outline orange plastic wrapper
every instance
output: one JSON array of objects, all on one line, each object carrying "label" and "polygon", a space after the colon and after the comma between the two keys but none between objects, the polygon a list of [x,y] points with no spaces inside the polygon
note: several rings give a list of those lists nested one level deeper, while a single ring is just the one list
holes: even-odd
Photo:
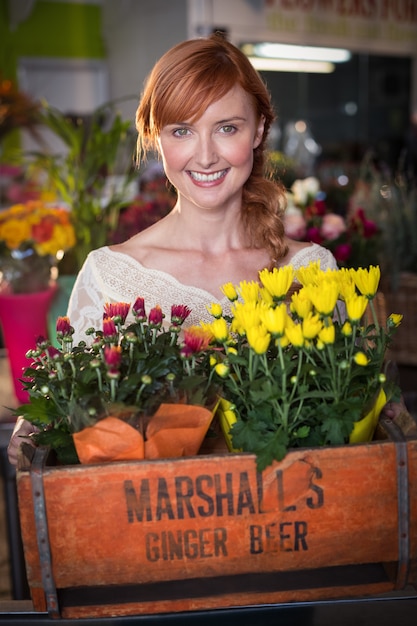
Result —
[{"label": "orange plastic wrapper", "polygon": [[201,406],[178,404],[162,404],[151,418],[147,427],[145,443],[141,433],[132,426],[117,417],[111,416],[105,418],[90,426],[72,435],[79,459],[81,464],[90,464],[116,461],[167,458],[196,455],[212,421],[214,412]]}]

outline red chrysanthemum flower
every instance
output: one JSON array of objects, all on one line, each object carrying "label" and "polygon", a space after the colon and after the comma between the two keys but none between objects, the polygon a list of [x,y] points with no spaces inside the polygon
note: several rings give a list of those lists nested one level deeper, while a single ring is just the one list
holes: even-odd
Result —
[{"label": "red chrysanthemum flower", "polygon": [[149,314],[149,325],[154,328],[159,328],[161,327],[164,316],[164,315],[160,306],[157,305],[153,308],[152,308]]},{"label": "red chrysanthemum flower", "polygon": [[57,318],[56,328],[57,336],[62,338],[63,337],[71,337],[74,332],[74,328],[71,326],[69,318],[66,316],[61,316]]},{"label": "red chrysanthemum flower", "polygon": [[140,297],[137,297],[133,305],[132,310],[134,316],[137,320],[141,322],[146,321],[147,317],[146,315],[145,304],[144,298]]},{"label": "red chrysanthemum flower", "polygon": [[125,321],[128,314],[130,308],[130,304],[123,302],[116,303],[106,303],[104,306],[105,313],[103,314],[107,317],[111,317],[123,324]]},{"label": "red chrysanthemum flower", "polygon": [[186,305],[172,305],[171,310],[171,323],[175,326],[182,325],[185,320],[190,315],[191,311]]},{"label": "red chrysanthemum flower", "polygon": [[110,346],[106,345],[104,349],[104,359],[108,370],[112,373],[118,372],[121,364],[122,356],[122,350],[121,346]]},{"label": "red chrysanthemum flower", "polygon": [[207,348],[212,340],[212,336],[210,332],[200,327],[191,327],[184,330],[183,345],[180,352],[183,357],[189,357],[199,353]]},{"label": "red chrysanthemum flower", "polygon": [[114,340],[118,337],[117,328],[114,319],[110,317],[105,317],[103,320],[103,334],[105,339],[108,340]]}]

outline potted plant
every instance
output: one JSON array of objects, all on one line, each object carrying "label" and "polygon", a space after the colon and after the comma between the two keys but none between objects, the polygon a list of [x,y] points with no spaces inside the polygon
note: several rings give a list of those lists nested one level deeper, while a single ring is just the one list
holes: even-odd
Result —
[{"label": "potted plant", "polygon": [[130,122],[123,120],[115,110],[115,103],[109,103],[100,107],[88,118],[84,119],[80,116],[73,119],[45,103],[40,112],[43,125],[54,133],[63,143],[63,151],[56,154],[43,150],[32,154],[33,166],[46,176],[45,186],[69,206],[76,233],[76,243],[71,252],[60,265],[61,274],[77,274],[90,250],[108,244],[110,235],[117,226],[120,207],[125,203],[128,189],[135,176],[133,164],[134,142],[132,136],[129,132]]},{"label": "potted plant", "polygon": [[[57,348],[42,336],[27,356],[33,362],[24,372],[24,386],[29,395],[29,401],[16,409],[15,413],[33,423],[39,432],[32,436],[37,445],[48,446],[55,451],[61,464],[94,463],[118,460],[179,456],[197,453],[213,417],[212,411],[216,398],[216,389],[211,380],[204,353],[211,336],[197,328],[185,330],[182,342],[178,339],[183,323],[191,311],[184,305],[172,306],[169,328],[163,326],[164,313],[158,305],[146,313],[144,299],[138,297],[131,307],[128,303],[107,304],[105,308],[102,328],[87,330],[86,340],[75,346],[72,341],[73,329],[67,316],[59,317],[57,323],[57,335],[61,348]],[[134,320],[133,324],[126,321],[130,310]]]},{"label": "potted plant", "polygon": [[[257,454],[259,469],[264,469],[274,460],[282,460],[290,448],[335,445],[356,441],[371,439],[382,407],[392,395],[399,395],[399,390],[384,374],[385,351],[401,321],[401,315],[391,314],[381,325],[374,304],[380,277],[379,267],[321,271],[317,262],[296,271],[290,266],[260,272],[260,285],[256,282],[224,285],[224,293],[232,302],[232,317],[223,314],[220,306],[212,305],[214,320],[207,328],[213,335],[216,348],[213,353],[214,367],[222,395],[228,402],[223,420],[226,432],[231,435],[233,449]],[[296,276],[302,287],[289,298],[288,294]],[[364,315],[369,306],[370,314],[365,322]],[[359,423],[367,415],[366,422]]]}]

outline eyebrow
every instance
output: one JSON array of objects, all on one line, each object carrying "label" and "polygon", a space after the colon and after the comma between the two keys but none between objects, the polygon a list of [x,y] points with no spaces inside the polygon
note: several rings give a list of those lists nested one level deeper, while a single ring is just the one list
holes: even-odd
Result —
[{"label": "eyebrow", "polygon": [[[215,125],[222,124],[230,123],[234,121],[242,121],[244,122],[248,120],[246,119],[248,118],[236,115],[224,119],[218,120],[214,122]],[[173,122],[166,125],[168,128],[168,126],[189,125],[193,125],[193,122],[186,121],[182,121],[180,122]]]}]

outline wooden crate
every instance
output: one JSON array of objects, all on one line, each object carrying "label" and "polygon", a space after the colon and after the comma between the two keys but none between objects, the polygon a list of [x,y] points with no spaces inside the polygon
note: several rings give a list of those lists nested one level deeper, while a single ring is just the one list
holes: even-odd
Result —
[{"label": "wooden crate", "polygon": [[19,467],[17,478],[21,524],[28,579],[35,611],[48,611],[51,617],[71,618],[149,614],[298,601],[355,597],[382,593],[417,583],[417,440],[392,426],[368,444],[291,451],[284,460],[258,474],[253,454],[206,455],[169,461],[122,462],[92,466],[48,467],[45,451],[39,448],[29,468]]}]

